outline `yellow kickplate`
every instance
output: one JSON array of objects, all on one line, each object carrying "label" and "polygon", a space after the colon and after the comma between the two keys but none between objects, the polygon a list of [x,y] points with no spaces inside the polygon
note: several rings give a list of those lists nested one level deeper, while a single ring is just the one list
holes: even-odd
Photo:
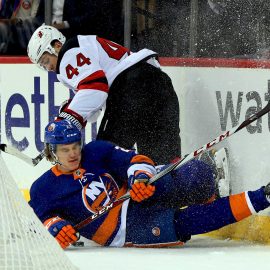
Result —
[{"label": "yellow kickplate", "polygon": [[246,219],[234,224],[232,224],[218,230],[206,234],[209,236],[216,238],[220,238],[224,239],[229,238],[236,240],[244,240],[258,242],[266,244],[270,244],[270,216],[264,216],[254,215]]},{"label": "yellow kickplate", "polygon": [[27,202],[30,200],[30,193],[28,189],[20,189],[23,195]]}]

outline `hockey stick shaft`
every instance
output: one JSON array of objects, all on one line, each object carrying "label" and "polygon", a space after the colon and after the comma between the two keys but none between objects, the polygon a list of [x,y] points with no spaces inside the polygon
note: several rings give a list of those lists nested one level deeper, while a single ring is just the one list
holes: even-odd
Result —
[{"label": "hockey stick shaft", "polygon": [[17,149],[9,145],[4,144],[0,144],[0,150],[6,153],[14,156],[22,160],[32,166],[36,166],[44,157],[44,152],[42,151],[39,155],[34,158],[32,158],[23,153]]},{"label": "hockey stick shaft", "polygon": [[[198,149],[192,152],[186,156],[157,174],[149,180],[148,184],[152,184],[162,177],[174,170],[184,165],[184,164],[198,156],[204,152],[210,149],[215,145],[216,145],[244,128],[270,111],[270,101],[263,109],[257,112],[248,118],[239,125],[235,127],[230,130],[223,133],[213,140],[204,145]],[[78,230],[84,227],[101,216],[102,216],[112,209],[116,207],[125,201],[130,198],[129,192],[124,195],[118,199],[112,202],[108,205],[104,207],[96,213],[82,221],[74,226],[75,229]]]},{"label": "hockey stick shaft", "polygon": [[228,138],[230,136],[236,133],[244,128],[270,111],[270,101],[263,109],[257,112],[242,122],[242,123],[235,127],[230,130],[226,131],[214,139],[193,152],[187,155],[183,158],[170,166],[169,166],[164,170],[150,179],[148,183],[149,184],[153,183],[161,177],[165,175],[173,170],[178,168],[199,155],[206,151],[210,149],[217,144]]}]

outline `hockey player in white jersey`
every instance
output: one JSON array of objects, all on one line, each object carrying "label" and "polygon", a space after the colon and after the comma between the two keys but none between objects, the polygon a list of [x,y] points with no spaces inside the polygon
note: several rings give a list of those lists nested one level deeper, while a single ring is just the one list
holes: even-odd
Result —
[{"label": "hockey player in white jersey", "polygon": [[68,119],[80,129],[84,127],[87,121],[94,122],[101,109],[107,106],[98,132],[97,139],[108,140],[122,147],[130,149],[136,142],[139,153],[147,155],[160,164],[168,163],[181,156],[179,128],[179,106],[178,99],[168,75],[161,70],[157,53],[148,49],[143,49],[134,53],[122,46],[94,35],[85,36],[79,35],[66,41],[65,37],[56,29],[50,26],[43,25],[35,31],[28,44],[28,55],[32,62],[49,71],[55,71],[60,82],[61,82],[76,93],[72,101],[63,107],[58,118],[63,119]]}]

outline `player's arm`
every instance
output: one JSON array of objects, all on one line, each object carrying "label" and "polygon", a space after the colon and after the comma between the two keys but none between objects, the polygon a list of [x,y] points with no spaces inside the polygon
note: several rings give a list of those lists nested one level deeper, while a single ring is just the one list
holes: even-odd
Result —
[{"label": "player's arm", "polygon": [[71,121],[78,129],[82,129],[86,125],[87,121],[91,122],[95,122],[101,111],[106,101],[107,97],[107,93],[91,89],[93,90],[82,90],[77,93],[72,100],[65,101],[63,106],[61,106],[59,112],[58,119],[67,119]]},{"label": "player's arm", "polygon": [[56,216],[48,219],[43,223],[44,225],[50,233],[57,241],[63,249],[67,248],[70,244],[72,244],[78,240],[79,238],[79,234],[75,230],[71,224],[67,221],[63,219],[58,216]]},{"label": "player's arm", "polygon": [[31,206],[35,213],[48,230],[56,239],[62,248],[66,248],[71,244],[78,240],[78,237],[75,230],[69,222],[57,216],[55,207],[53,203],[51,203],[52,199],[51,197],[52,193],[48,184],[50,172],[48,172],[43,175],[37,180],[33,183],[30,189],[30,198],[29,205]]},{"label": "player's arm", "polygon": [[104,164],[104,167],[108,168],[108,170],[112,172],[116,179],[121,182],[126,182],[128,177],[128,186],[130,189],[130,194],[132,199],[139,202],[148,198],[152,196],[155,190],[155,186],[147,184],[148,180],[157,173],[153,161],[149,158],[143,155],[137,155],[135,151],[122,148],[111,143],[106,141],[98,140],[87,144],[84,148],[85,153],[93,153],[95,160]]},{"label": "player's arm", "polygon": [[71,87],[76,93],[72,101],[63,108],[59,114],[59,119],[68,119],[76,125],[80,129],[85,126],[87,120],[92,122],[96,120],[94,116],[98,114],[104,105],[108,96],[109,87],[107,79],[103,70],[99,65],[99,61],[97,57],[98,53],[94,48],[90,52],[88,49],[79,47],[70,48],[69,42],[65,43],[63,49],[59,55],[59,60],[60,64],[57,70],[58,75],[57,76],[62,83]]},{"label": "player's arm", "polygon": [[105,168],[112,173],[120,184],[122,184],[127,181],[127,171],[130,165],[130,161],[136,154],[134,150],[126,149],[120,147],[110,142],[101,140],[95,140],[85,145],[83,149],[84,153],[90,155],[90,159],[102,164],[104,168]]},{"label": "player's arm", "polygon": [[156,186],[147,184],[150,178],[154,176],[156,174],[156,170],[154,164],[154,163],[151,159],[146,156],[142,155],[136,155],[130,160],[130,165],[127,172],[128,176],[128,185],[130,189],[130,194],[131,198],[135,201],[140,202],[146,199],[147,199],[153,195],[155,191],[155,187]]},{"label": "player's arm", "polygon": [[[148,185],[148,180],[157,173],[155,168],[154,163],[149,157],[143,155],[139,155],[134,152],[136,151],[124,149],[120,147],[107,142],[96,141],[96,145],[97,144],[101,143],[107,146],[108,151],[106,156],[104,156],[106,164],[109,164],[110,169],[118,179],[124,179],[125,182],[128,177],[128,186],[130,190],[130,194],[132,199],[138,202],[140,202],[150,197],[154,194],[155,190],[155,185]],[[103,151],[96,151],[100,153]]]}]

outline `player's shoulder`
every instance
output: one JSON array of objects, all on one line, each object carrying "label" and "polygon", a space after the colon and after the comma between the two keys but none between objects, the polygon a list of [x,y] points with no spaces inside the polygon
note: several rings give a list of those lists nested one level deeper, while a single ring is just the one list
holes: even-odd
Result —
[{"label": "player's shoulder", "polygon": [[91,141],[91,142],[86,144],[83,148],[84,153],[85,152],[96,153],[105,151],[105,152],[113,150],[115,147],[115,145],[114,144],[107,141],[99,140],[94,140],[96,141]]},{"label": "player's shoulder", "polygon": [[41,192],[48,188],[50,182],[54,180],[54,178],[56,178],[55,174],[53,173],[51,169],[44,173],[36,180],[35,180],[30,189],[32,193],[37,192]]},{"label": "player's shoulder", "polygon": [[95,140],[85,145],[82,150],[82,155],[83,161],[93,161],[97,162],[110,158],[115,148],[115,145],[107,141],[99,140]]},{"label": "player's shoulder", "polygon": [[70,88],[76,89],[79,83],[88,76],[101,69],[98,59],[99,59],[99,50],[97,44],[96,36],[90,35],[82,36],[84,35],[78,35],[66,41],[63,45],[58,55],[56,67],[56,71],[57,77],[61,82],[65,84]]},{"label": "player's shoulder", "polygon": [[134,154],[135,156],[135,152],[134,150],[126,149],[120,147],[108,141],[98,140],[89,143],[84,146],[83,151],[83,160],[86,161],[90,161],[88,160],[99,162],[97,161],[105,160],[109,160],[113,157],[114,159],[117,155],[117,157],[126,158],[126,157],[131,158]]},{"label": "player's shoulder", "polygon": [[67,40],[63,45],[58,55],[57,65],[56,67],[56,71],[57,75],[59,73],[59,69],[61,61],[62,60],[65,53],[69,50],[73,48],[80,47],[78,39],[78,36],[74,36],[76,37],[73,37]]},{"label": "player's shoulder", "polygon": [[67,40],[63,45],[58,55],[57,70],[58,72],[59,70],[59,66],[63,58],[67,51],[78,48],[79,49],[92,47],[91,48],[93,51],[93,48],[97,42],[97,36],[93,35],[77,35]]},{"label": "player's shoulder", "polygon": [[75,36],[67,40],[66,41],[63,45],[61,49],[59,55],[60,53],[60,55],[64,53],[68,50],[72,48],[78,47],[80,46],[78,36]]}]

